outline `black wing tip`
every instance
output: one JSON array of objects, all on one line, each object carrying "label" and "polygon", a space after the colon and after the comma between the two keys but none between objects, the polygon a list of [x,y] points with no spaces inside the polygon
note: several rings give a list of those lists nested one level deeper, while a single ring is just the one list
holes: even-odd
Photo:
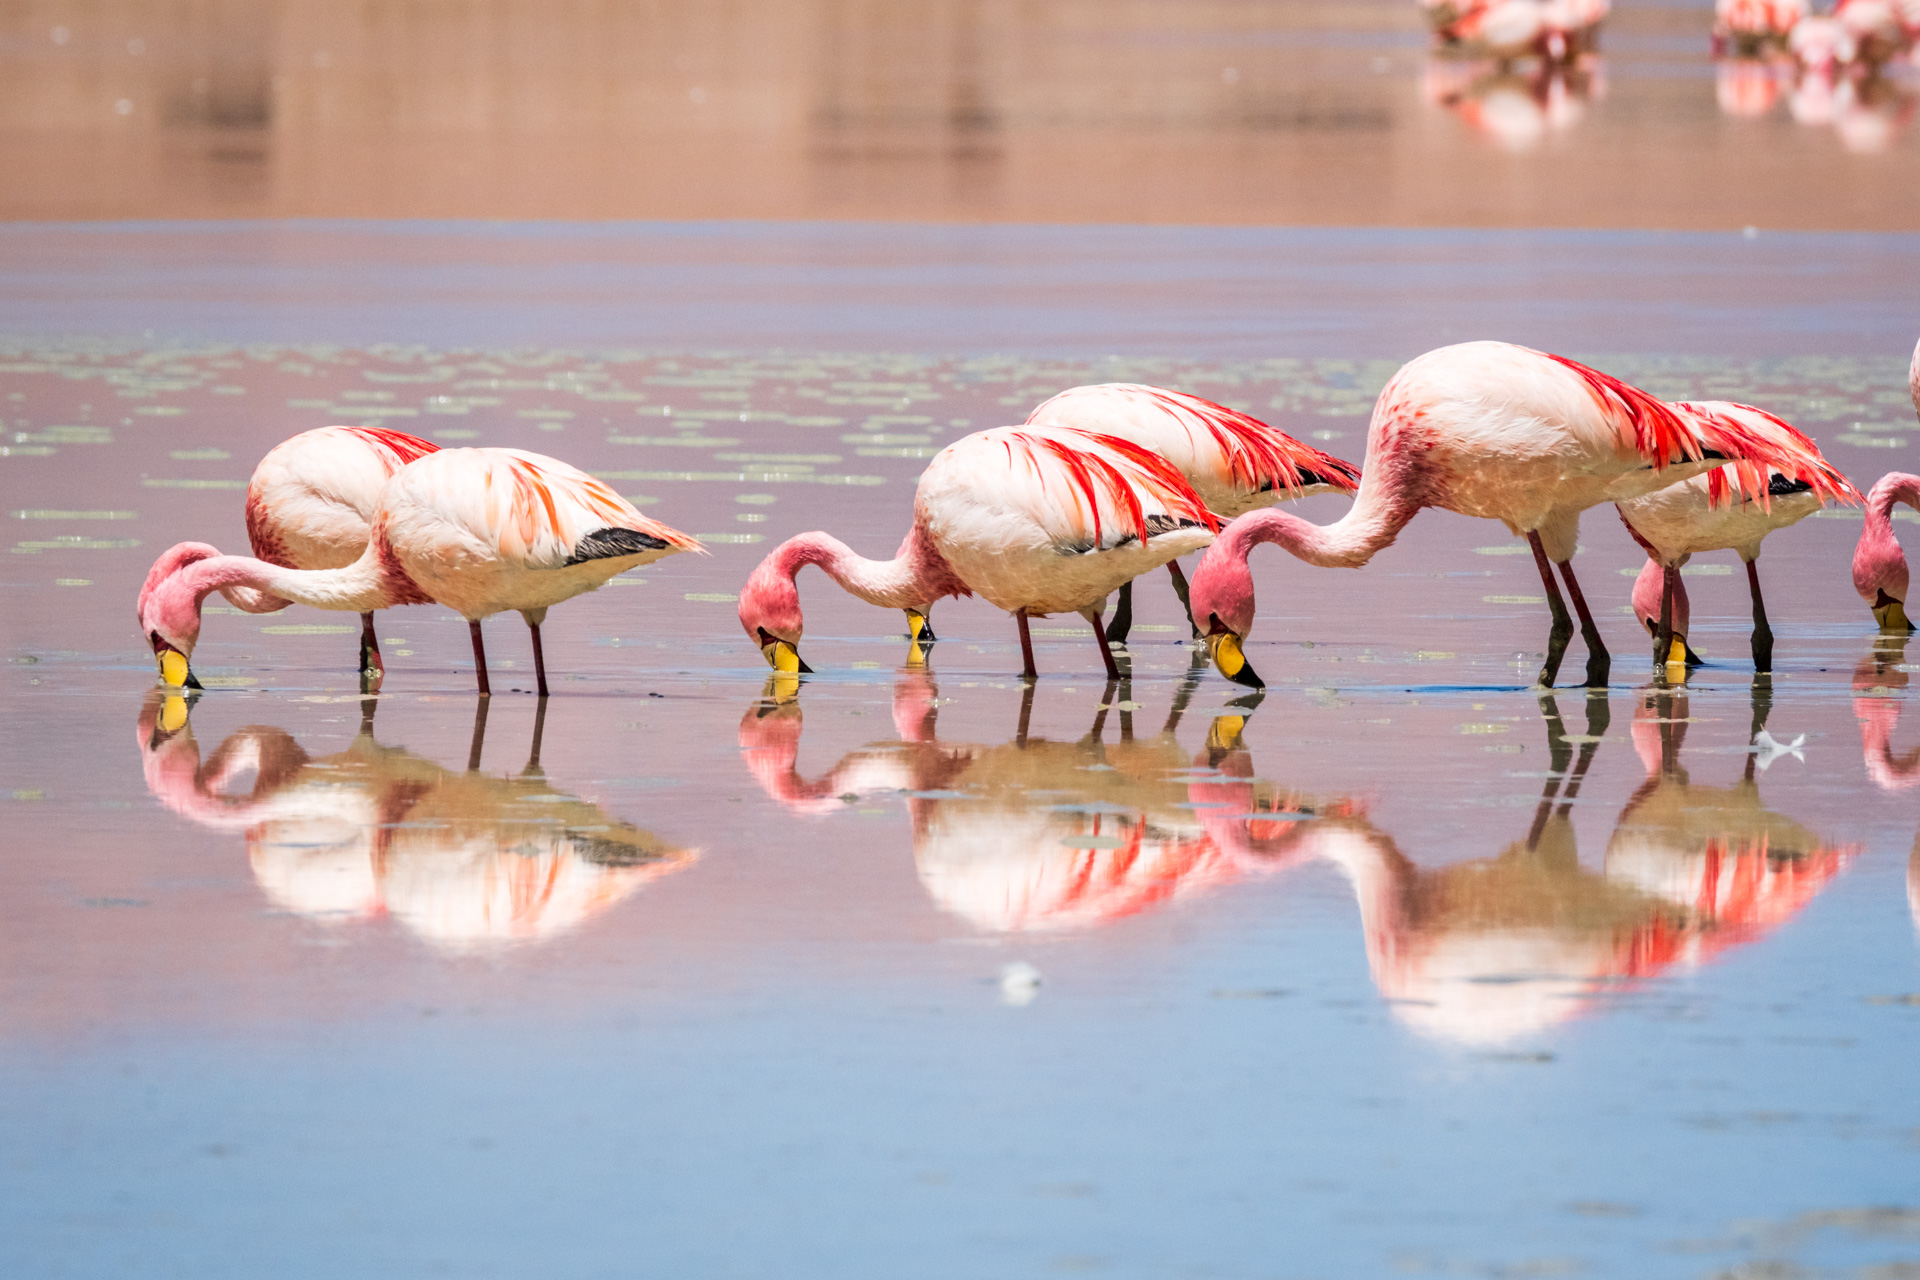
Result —
[{"label": "black wing tip", "polygon": [[1768,487],[1769,496],[1782,496],[1811,491],[1813,487],[1812,483],[1804,479],[1791,478],[1777,473],[1770,477]]},{"label": "black wing tip", "polygon": [[670,545],[664,540],[636,530],[613,527],[594,530],[581,538],[564,566],[572,566],[599,559],[618,558],[666,549]]}]

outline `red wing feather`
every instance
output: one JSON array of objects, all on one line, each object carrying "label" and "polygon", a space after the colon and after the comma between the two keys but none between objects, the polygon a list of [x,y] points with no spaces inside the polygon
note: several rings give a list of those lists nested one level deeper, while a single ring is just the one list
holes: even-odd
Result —
[{"label": "red wing feather", "polygon": [[1358,469],[1340,459],[1297,440],[1254,417],[1189,393],[1173,394],[1158,388],[1143,386],[1138,389],[1173,414],[1190,411],[1205,424],[1229,462],[1235,482],[1253,491],[1275,486],[1296,494],[1305,487],[1299,472],[1306,469],[1350,493],[1356,491],[1361,480]]}]

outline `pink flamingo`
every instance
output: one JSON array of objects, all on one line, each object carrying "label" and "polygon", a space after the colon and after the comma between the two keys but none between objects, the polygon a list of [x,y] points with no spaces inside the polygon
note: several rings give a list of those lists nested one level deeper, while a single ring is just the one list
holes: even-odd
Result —
[{"label": "pink flamingo", "polygon": [[[180,687],[191,678],[190,659],[200,631],[202,600],[213,591],[237,588],[319,608],[363,612],[402,604],[441,603],[468,618],[480,695],[490,695],[480,621],[508,608],[521,612],[531,630],[539,696],[548,696],[539,628],[550,606],[597,588],[616,575],[676,552],[701,549],[694,539],[644,516],[595,478],[554,459],[513,449],[447,449],[427,454],[395,473],[384,490],[371,522],[370,541],[360,557],[344,568],[291,570],[260,559],[223,556],[193,560],[153,588],[142,605],[142,624],[167,684]],[[175,547],[162,560],[194,554]]]},{"label": "pink flamingo", "polygon": [[[439,448],[432,442],[385,428],[332,426],[302,432],[272,449],[257,466],[248,485],[245,516],[253,555],[269,563],[296,569],[341,568],[354,562],[367,547],[371,521],[385,483],[404,465]],[[182,543],[154,566],[137,605],[143,612],[147,597],[159,582],[184,565],[219,553],[208,544]],[[384,672],[371,611],[363,613],[359,672],[365,689],[376,688]],[[225,592],[231,602],[249,612],[263,613],[285,608],[288,602],[235,587]]]},{"label": "pink flamingo", "polygon": [[1109,679],[1120,678],[1100,620],[1107,595],[1133,578],[1209,543],[1219,523],[1173,465],[1152,452],[1117,437],[1051,428],[996,428],[963,437],[937,454],[918,481],[913,523],[892,561],[868,560],[825,532],[802,533],[776,547],[750,575],[738,602],[740,624],[775,671],[807,672],[797,650],[805,628],[795,578],[809,564],[818,566],[850,593],[874,605],[907,611],[911,620],[944,596],[977,594],[1016,617],[1027,679],[1036,678],[1028,618],[1058,612],[1079,612],[1092,625]]},{"label": "pink flamingo", "polygon": [[[1363,479],[1353,507],[1343,519],[1323,528],[1276,509],[1251,513],[1231,522],[1202,559],[1192,582],[1192,599],[1218,670],[1239,683],[1261,688],[1241,649],[1254,618],[1254,590],[1247,557],[1256,544],[1273,541],[1311,565],[1360,568],[1423,508],[1431,506],[1501,522],[1528,539],[1554,616],[1541,683],[1550,686],[1573,630],[1552,567],[1565,578],[1589,653],[1587,683],[1604,685],[1610,660],[1570,565],[1582,510],[1601,503],[1635,498],[1734,460],[1761,477],[1769,465],[1798,480],[1818,473],[1818,455],[1756,434],[1732,417],[1678,411],[1646,393],[1570,360],[1502,342],[1477,342],[1437,349],[1405,365],[1380,395],[1370,424]],[[1663,658],[1670,646],[1670,624],[1663,618],[1657,651]]]},{"label": "pink flamingo", "polygon": [[[1360,481],[1359,471],[1350,464],[1299,441],[1260,420],[1195,395],[1145,385],[1116,383],[1081,386],[1063,391],[1038,406],[1027,418],[1027,426],[1054,427],[1117,437],[1159,454],[1177,469],[1214,514],[1229,519],[1251,510],[1326,492],[1352,495]],[[1113,617],[1105,633],[1110,641],[1125,641],[1132,623],[1132,581],[1120,586]],[[1188,585],[1177,559],[1166,564],[1184,611],[1188,608]]]},{"label": "pink flamingo", "polygon": [[1784,50],[1795,26],[1810,13],[1806,0],[1716,0],[1713,38],[1716,56],[1729,48],[1738,59],[1754,59],[1773,51]]},{"label": "pink flamingo", "polygon": [[[357,560],[367,547],[371,526],[385,484],[399,469],[440,447],[429,441],[387,428],[331,426],[303,432],[281,443],[261,459],[250,480],[246,500],[247,529],[253,556],[270,564],[305,570],[344,568]],[[376,687],[384,673],[371,611],[363,612],[359,670],[366,686]],[[269,602],[245,599],[238,589],[227,595],[242,608]]]},{"label": "pink flamingo", "polygon": [[[1851,566],[1854,585],[1875,616],[1883,634],[1908,635],[1915,629],[1904,608],[1909,584],[1907,561],[1892,531],[1892,506],[1901,502],[1920,510],[1920,476],[1896,472],[1883,476],[1871,489],[1866,499],[1865,525]],[[1916,345],[1910,366],[1909,386],[1916,413],[1920,415],[1920,344]]]},{"label": "pink flamingo", "polygon": [[[1790,526],[1819,510],[1829,500],[1851,503],[1863,501],[1857,490],[1821,456],[1815,444],[1785,422],[1750,406],[1723,401],[1674,405],[1692,415],[1716,415],[1735,420],[1747,430],[1809,455],[1810,478],[1793,478],[1770,471],[1765,488],[1748,488],[1738,467],[1723,467],[1641,497],[1616,504],[1624,524],[1650,556],[1633,589],[1633,608],[1650,634],[1655,634],[1663,607],[1670,610],[1672,639],[1666,662],[1699,662],[1686,642],[1689,609],[1678,570],[1695,553],[1734,549],[1745,563],[1753,611],[1752,652],[1757,671],[1770,672],[1773,639],[1756,570],[1762,542],[1773,531]],[[1670,588],[1673,600],[1668,605],[1663,596]]]}]

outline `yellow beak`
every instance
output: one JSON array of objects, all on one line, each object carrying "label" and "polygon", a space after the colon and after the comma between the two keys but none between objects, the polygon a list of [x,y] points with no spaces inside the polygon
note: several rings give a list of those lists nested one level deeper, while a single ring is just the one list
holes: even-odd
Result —
[{"label": "yellow beak", "polygon": [[1893,635],[1909,635],[1914,629],[1913,624],[1907,618],[1902,600],[1890,600],[1887,604],[1874,608],[1873,612],[1879,624],[1882,634]]},{"label": "yellow beak", "polygon": [[159,673],[162,680],[167,686],[174,688],[185,687],[190,677],[190,670],[187,658],[177,650],[165,649],[158,657]]},{"label": "yellow beak", "polygon": [[925,615],[915,610],[906,610],[910,641],[918,643],[927,626],[927,620]]},{"label": "yellow beak", "polygon": [[793,643],[783,640],[775,640],[762,647],[763,655],[774,671],[789,674],[810,673],[811,669],[801,660]]},{"label": "yellow beak", "polygon": [[1670,648],[1665,661],[1667,665],[1685,665],[1687,653],[1685,640],[1676,634],[1670,641]]},{"label": "yellow beak", "polygon": [[1231,632],[1220,632],[1207,636],[1207,643],[1212,661],[1221,674],[1230,680],[1254,688],[1264,688],[1264,683],[1248,664],[1241,647],[1241,637]]}]

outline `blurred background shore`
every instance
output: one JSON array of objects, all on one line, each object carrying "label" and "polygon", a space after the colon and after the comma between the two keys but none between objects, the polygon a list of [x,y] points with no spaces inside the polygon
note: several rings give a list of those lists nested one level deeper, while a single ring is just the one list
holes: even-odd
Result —
[{"label": "blurred background shore", "polygon": [[0,8],[0,219],[256,218],[764,219],[1732,229],[1915,230],[1911,85],[1893,76],[1859,98],[1852,132],[1810,127],[1786,109],[1772,69],[1714,66],[1711,4],[1622,0],[1606,23],[1596,55],[1551,71],[1440,59],[1413,0],[865,0],[500,0],[485,4],[341,4],[323,0],[48,0]]}]

